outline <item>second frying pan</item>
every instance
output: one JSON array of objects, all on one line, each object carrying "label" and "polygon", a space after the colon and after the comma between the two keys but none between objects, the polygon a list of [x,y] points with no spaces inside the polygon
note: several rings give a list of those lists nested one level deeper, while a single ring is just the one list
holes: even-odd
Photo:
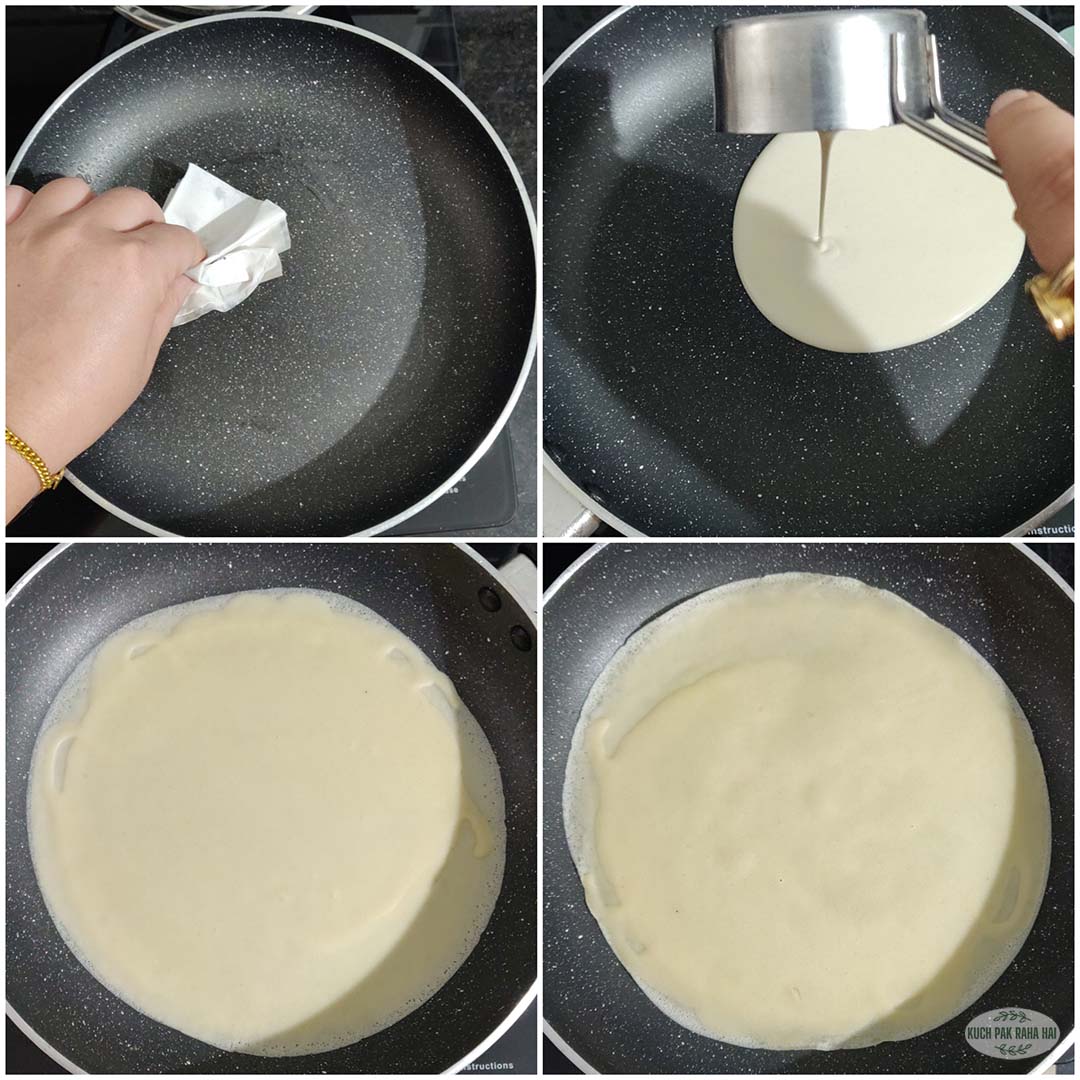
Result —
[{"label": "second frying pan", "polygon": [[[585,1070],[603,1073],[889,1073],[894,1074],[1027,1072],[1040,1063],[1035,1059],[1004,1061],[980,1055],[964,1040],[964,1023],[991,1007],[1018,1006],[1042,1011],[1057,1021],[1065,1046],[1071,1039],[1074,1008],[1073,954],[1074,944],[1073,602],[1070,590],[1041,562],[1009,544],[670,544],[612,543],[598,548],[570,568],[549,592],[544,606],[544,1017],[551,1034]],[[855,1050],[781,1052],[743,1048],[700,1036],[678,1025],[657,1008],[622,967],[585,904],[581,882],[567,847],[562,820],[562,788],[571,737],[588,691],[613,654],[635,630],[661,612],[700,592],[730,582],[788,570],[845,575],[896,593],[963,637],[991,663],[1018,699],[1032,727],[1045,770],[1052,811],[1052,855],[1048,887],[1033,930],[1012,964],[984,996],[953,1020],[916,1038]]]}]

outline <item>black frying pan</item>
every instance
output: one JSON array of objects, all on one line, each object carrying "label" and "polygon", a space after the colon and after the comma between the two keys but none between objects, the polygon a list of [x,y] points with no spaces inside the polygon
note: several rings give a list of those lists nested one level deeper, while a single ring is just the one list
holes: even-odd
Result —
[{"label": "black frying pan", "polygon": [[[741,287],[731,252],[731,221],[741,181],[769,137],[717,135],[713,129],[712,27],[727,18],[791,8],[629,7],[598,26],[548,71],[544,89],[545,445],[550,458],[596,512],[621,531],[657,535],[1004,535],[1045,518],[1072,484],[1072,347],[1055,343],[1023,293],[1023,281],[1037,270],[1026,254],[1011,282],[981,311],[950,331],[919,345],[870,356],[830,353],[800,344],[770,325]],[[966,118],[984,119],[995,95],[1014,86],[1037,89],[1067,109],[1073,103],[1073,56],[1056,34],[1016,9],[928,7],[929,29],[938,35],[946,101]]]},{"label": "black frying pan", "polygon": [[[572,567],[548,593],[544,609],[544,1015],[552,1033],[584,1067],[603,1073],[981,1073],[1030,1071],[1038,1060],[1000,1061],[977,1053],[964,1040],[964,1022],[993,1007],[1016,1006],[1039,1010],[1055,1019],[1067,1042],[1073,1027],[1074,973],[1073,605],[1070,590],[1042,563],[1009,544],[612,544],[599,547]],[[784,571],[802,571],[847,575],[896,593],[964,637],[993,665],[1020,702],[1033,729],[1046,774],[1052,810],[1053,847],[1048,888],[1034,928],[1014,962],[987,993],[955,1019],[919,1037],[860,1050],[778,1052],[741,1048],[694,1034],[668,1018],[644,994],[616,958],[586,906],[581,884],[567,847],[562,820],[562,787],[571,737],[589,688],[615,651],[641,625],[669,607],[707,589],[729,582]]]},{"label": "black frying pan", "polygon": [[[7,608],[7,990],[9,1014],[60,1063],[88,1072],[415,1073],[445,1072],[472,1059],[526,1008],[536,976],[536,683],[533,623],[487,564],[456,545],[226,544],[204,545],[110,543],[71,545],[40,563],[12,589]],[[111,632],[140,615],[169,605],[216,594],[268,587],[311,587],[339,592],[369,605],[413,639],[450,678],[484,729],[500,764],[507,815],[507,864],[498,906],[474,951],[450,981],[420,1008],[378,1034],[335,1052],[288,1058],[259,1057],[217,1050],[150,1019],[118,1000],[84,969],[60,938],[40,896],[29,854],[26,827],[27,770],[34,741],[50,702],[78,661]]]},{"label": "black frying pan", "polygon": [[251,13],[216,16],[145,37],[95,66],[54,104],[15,158],[11,180],[34,190],[57,175],[81,175],[97,190],[130,184],[161,200],[193,161],[247,193],[277,202],[286,210],[294,246],[283,258],[284,278],[265,284],[233,312],[206,316],[171,332],[146,391],[114,428],[72,464],[68,476],[106,508],[146,529],[189,535],[337,535],[383,531],[435,499],[477,461],[505,422],[528,373],[534,346],[535,262],[531,208],[515,166],[488,123],[446,79],[405,51],[364,31],[319,18]]}]

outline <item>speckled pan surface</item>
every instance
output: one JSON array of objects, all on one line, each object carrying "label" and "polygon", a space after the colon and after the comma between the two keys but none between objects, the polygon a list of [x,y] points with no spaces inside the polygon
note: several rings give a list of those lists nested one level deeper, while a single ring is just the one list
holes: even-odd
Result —
[{"label": "speckled pan surface", "polygon": [[[521,625],[534,634],[531,621],[487,567],[452,545],[111,544],[70,546],[44,565],[11,599],[7,608],[7,993],[9,1004],[39,1037],[87,1072],[423,1073],[443,1071],[470,1056],[512,1012],[535,981],[536,851],[535,650],[523,651],[511,644],[510,629]],[[409,635],[451,679],[483,727],[498,758],[507,803],[507,870],[495,913],[476,948],[453,978],[421,1008],[379,1034],[333,1053],[278,1059],[228,1053],[200,1043],[141,1015],[110,994],[81,966],[59,937],[41,899],[28,851],[25,812],[27,773],[33,743],[52,698],[77,662],[106,636],[142,613],[205,596],[266,587],[309,587],[336,591],[365,603]],[[477,600],[480,588],[494,588],[503,602],[490,612]]]},{"label": "speckled pan surface", "polygon": [[[979,313],[943,335],[917,346],[870,356],[833,354],[798,344],[768,323],[743,291],[731,254],[731,223],[738,189],[767,136],[722,136],[713,132],[711,30],[723,18],[792,9],[646,6],[629,9],[589,37],[550,74],[544,86],[544,436],[547,451],[569,478],[615,518],[648,535],[930,536],[1007,534],[1043,511],[1072,485],[1072,347],[1053,342],[1023,292],[1023,281],[1037,269],[1026,255],[1012,281]],[[1016,86],[1035,88],[1071,110],[1073,98],[1073,56],[1050,32],[1006,8],[929,7],[929,28],[938,35],[946,102],[964,117],[983,118],[997,93]]]},{"label": "speckled pan surface", "polygon": [[[601,1073],[982,1073],[1031,1071],[1032,1061],[1002,1062],[976,1053],[963,1039],[963,1022],[991,1007],[1016,1004],[1045,1012],[1067,1033],[1073,1029],[1073,854],[1074,832],[1073,755],[1073,603],[1057,581],[1013,546],[1004,544],[915,545],[612,544],[578,565],[544,606],[544,1018],[583,1060]],[[995,667],[1021,704],[1031,724],[1044,765],[1052,807],[1053,849],[1048,889],[1032,933],[1013,964],[984,997],[954,1021],[915,1039],[859,1050],[824,1052],[775,1052],[750,1050],[704,1038],[674,1023],[650,1002],[618,961],[586,907],[580,881],[569,854],[562,825],[562,787],[570,740],[588,690],[615,651],[642,623],[699,592],[730,582],[787,570],[847,575],[898,594],[965,638]]]},{"label": "speckled pan surface", "polygon": [[115,427],[70,466],[78,480],[126,514],[168,532],[190,535],[342,535],[375,530],[441,489],[500,426],[531,358],[535,302],[534,248],[527,199],[500,145],[465,102],[429,69],[378,39],[317,19],[248,14],[202,20],[153,36],[111,57],[61,103],[16,162],[15,181],[33,189],[58,175],[81,175],[98,190],[116,185],[139,186],[161,201],[192,161],[247,193],[277,202],[287,211],[293,245],[283,259],[284,273],[231,312],[211,314],[170,333],[146,391]]}]

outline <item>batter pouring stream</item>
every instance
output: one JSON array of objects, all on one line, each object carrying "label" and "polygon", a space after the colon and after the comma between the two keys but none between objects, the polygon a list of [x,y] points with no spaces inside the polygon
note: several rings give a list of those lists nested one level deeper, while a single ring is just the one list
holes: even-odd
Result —
[{"label": "batter pouring stream", "polygon": [[824,230],[828,181],[829,161],[832,145],[836,132],[819,132],[821,160],[818,225],[816,240],[819,249],[823,246],[825,234]]}]

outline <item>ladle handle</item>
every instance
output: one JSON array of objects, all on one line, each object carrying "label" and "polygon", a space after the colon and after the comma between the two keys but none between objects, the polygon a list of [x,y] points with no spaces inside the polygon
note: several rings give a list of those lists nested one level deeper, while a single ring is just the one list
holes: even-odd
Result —
[{"label": "ladle handle", "polygon": [[[983,152],[930,123],[907,108],[905,89],[902,84],[902,71],[899,55],[899,35],[893,34],[891,38],[891,84],[893,108],[897,119],[929,138],[998,177],[1003,178],[1002,169],[992,155]],[[946,107],[942,97],[936,38],[928,34],[926,56],[929,75],[931,105],[936,116],[945,124],[986,145],[988,141],[984,129],[966,120]]]}]

